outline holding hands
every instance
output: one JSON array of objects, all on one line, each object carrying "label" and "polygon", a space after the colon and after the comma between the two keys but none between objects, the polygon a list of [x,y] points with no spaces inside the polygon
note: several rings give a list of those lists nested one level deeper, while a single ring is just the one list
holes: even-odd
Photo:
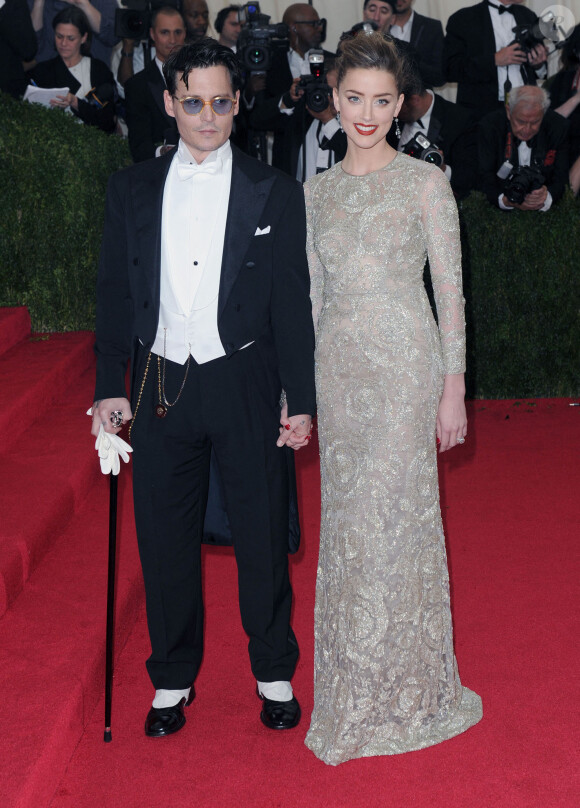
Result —
[{"label": "holding hands", "polygon": [[285,402],[281,412],[280,422],[281,426],[279,431],[280,435],[277,441],[277,446],[280,447],[286,445],[296,451],[303,447],[308,445],[311,437],[312,425],[312,419],[310,415],[305,414],[288,417],[287,413],[288,409]]}]

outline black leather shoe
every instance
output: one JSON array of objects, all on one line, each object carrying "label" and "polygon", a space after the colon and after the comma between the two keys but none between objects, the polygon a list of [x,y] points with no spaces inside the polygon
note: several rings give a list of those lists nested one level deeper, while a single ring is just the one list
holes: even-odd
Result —
[{"label": "black leather shoe", "polygon": [[184,696],[177,705],[165,708],[151,708],[146,718],[145,725],[145,734],[149,737],[163,737],[177,732],[185,725],[186,721],[184,711],[184,707],[189,705],[195,697],[195,691],[192,685],[187,702]]},{"label": "black leather shoe", "polygon": [[301,710],[298,702],[295,697],[288,701],[277,701],[268,699],[262,695],[257,691],[258,695],[262,701],[262,708],[260,716],[262,722],[267,728],[282,730],[294,728],[298,725],[301,717]]}]

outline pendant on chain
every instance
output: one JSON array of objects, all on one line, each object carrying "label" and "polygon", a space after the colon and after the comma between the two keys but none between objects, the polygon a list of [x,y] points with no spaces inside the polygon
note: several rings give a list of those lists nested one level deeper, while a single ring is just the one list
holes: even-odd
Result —
[{"label": "pendant on chain", "polygon": [[167,414],[167,407],[160,403],[159,403],[155,405],[155,414],[157,418],[164,419]]}]

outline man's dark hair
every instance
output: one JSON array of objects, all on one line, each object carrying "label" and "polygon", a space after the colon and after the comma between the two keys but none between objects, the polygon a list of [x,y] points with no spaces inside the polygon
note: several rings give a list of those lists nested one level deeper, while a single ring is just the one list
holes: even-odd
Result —
[{"label": "man's dark hair", "polygon": [[199,68],[207,68],[217,66],[223,66],[228,70],[233,93],[242,88],[241,68],[238,59],[231,49],[218,43],[216,40],[206,37],[195,43],[186,44],[169,56],[163,66],[163,72],[169,93],[174,97],[180,77],[188,89],[188,78],[191,70]]},{"label": "man's dark hair", "polygon": [[151,14],[150,21],[150,28],[154,28],[158,17],[161,14],[165,14],[171,16],[177,16],[181,17],[185,28],[185,23],[177,5],[172,5],[169,1],[160,6],[154,8]]},{"label": "man's dark hair", "polygon": [[[383,2],[391,6],[392,9],[394,14],[396,14],[396,10],[397,0],[376,0],[379,2]],[[365,10],[367,6],[372,0],[364,0],[363,11]]]},{"label": "man's dark hair", "polygon": [[220,10],[217,15],[215,20],[214,27],[217,33],[222,33],[224,23],[229,14],[233,12],[237,12],[241,9],[241,5],[234,5],[232,4]]}]

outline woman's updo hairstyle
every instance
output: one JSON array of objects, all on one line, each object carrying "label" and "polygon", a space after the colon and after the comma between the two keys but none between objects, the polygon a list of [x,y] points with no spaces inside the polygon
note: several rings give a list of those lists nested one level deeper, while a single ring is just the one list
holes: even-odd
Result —
[{"label": "woman's updo hairstyle", "polygon": [[377,32],[367,34],[362,32],[357,34],[354,38],[343,41],[340,55],[337,60],[336,65],[338,73],[337,82],[339,87],[347,72],[354,69],[373,69],[384,70],[393,76],[398,93],[404,92],[409,83],[409,69],[406,58],[398,49],[394,39]]}]

